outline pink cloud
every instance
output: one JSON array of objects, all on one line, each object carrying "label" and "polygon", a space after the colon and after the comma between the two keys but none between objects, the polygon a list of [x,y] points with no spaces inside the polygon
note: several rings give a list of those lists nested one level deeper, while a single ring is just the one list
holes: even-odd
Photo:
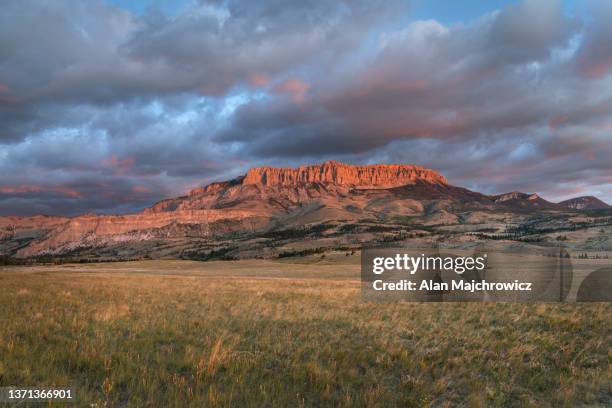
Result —
[{"label": "pink cloud", "polygon": [[255,87],[263,87],[267,86],[270,82],[271,81],[269,77],[267,75],[259,73],[255,73],[249,76],[249,84]]},{"label": "pink cloud", "polygon": [[597,63],[589,64],[582,65],[580,68],[581,74],[585,77],[589,79],[601,79],[607,76],[612,70],[612,59],[605,61],[601,61]]},{"label": "pink cloud", "polygon": [[117,173],[122,174],[126,172],[132,168],[135,162],[133,157],[120,158],[115,155],[111,155],[109,158],[102,161],[102,165],[106,167],[110,167],[115,169]]},{"label": "pink cloud", "polygon": [[296,102],[300,102],[304,101],[307,93],[311,85],[299,78],[292,77],[275,86],[272,90],[278,93],[285,93],[291,95],[291,98]]},{"label": "pink cloud", "polygon": [[33,185],[22,185],[18,186],[14,186],[0,187],[0,193],[7,194],[16,194],[39,193],[56,193],[64,195],[68,197],[75,198],[82,198],[82,194],[78,191],[65,186],[54,186],[48,187]]},{"label": "pink cloud", "polygon": [[0,83],[0,103],[3,103],[10,104],[18,102],[18,98],[10,94],[10,88],[5,84]]},{"label": "pink cloud", "polygon": [[148,187],[141,185],[134,185],[132,188],[132,192],[136,193],[140,193],[140,194],[144,193],[148,193],[151,191]]},{"label": "pink cloud", "polygon": [[563,125],[569,122],[570,118],[566,115],[559,115],[552,117],[549,121],[549,128],[553,130],[558,128],[558,127]]}]

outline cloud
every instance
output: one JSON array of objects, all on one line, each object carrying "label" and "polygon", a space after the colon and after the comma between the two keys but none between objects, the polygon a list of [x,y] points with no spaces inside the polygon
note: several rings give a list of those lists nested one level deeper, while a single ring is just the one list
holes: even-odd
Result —
[{"label": "cloud", "polygon": [[304,101],[308,90],[310,87],[310,85],[299,78],[292,77],[280,83],[273,88],[274,91],[280,93],[285,93],[290,95],[294,102],[300,102]]},{"label": "cloud", "polygon": [[21,186],[9,187],[0,187],[0,194],[18,195],[34,193],[42,193],[40,192],[49,193],[56,193],[67,197],[76,198],[81,198],[82,196],[80,192],[71,188],[63,186],[52,186],[20,185]]},{"label": "cloud", "polygon": [[0,14],[0,214],[107,212],[136,211],[164,197],[185,193],[190,187],[235,176],[253,165],[294,165],[334,158],[356,163],[379,161],[412,162],[441,170],[451,182],[491,193],[520,189],[560,198],[572,191],[593,192],[612,202],[609,186],[612,120],[612,49],[609,44],[612,7],[607,1],[591,1],[589,18],[567,16],[558,0],[523,1],[501,10],[494,10],[470,22],[444,25],[435,20],[411,21],[407,2],[310,0],[287,7],[285,1],[193,1],[169,14],[151,9],[138,15],[103,2],[6,0]]},{"label": "cloud", "polygon": [[428,137],[443,138],[470,137],[478,132],[497,132],[507,128],[525,127],[542,121],[559,108],[550,102],[551,91],[541,77],[553,77],[564,88],[563,73],[557,72],[561,63],[553,57],[554,51],[568,46],[577,25],[573,20],[563,15],[557,2],[545,1],[536,6],[526,3],[484,17],[472,25],[445,27],[434,21],[418,21],[397,32],[385,34],[369,63],[349,75],[342,73],[334,78],[326,77],[310,84],[307,103],[286,103],[275,98],[254,101],[239,108],[233,119],[233,126],[218,136],[222,140],[245,140],[245,134],[251,142],[245,149],[268,154],[281,149],[270,148],[272,136],[281,141],[292,140],[292,148],[286,152],[293,155],[317,153],[323,141],[332,149],[358,152],[384,145],[395,139]]},{"label": "cloud", "polygon": [[612,7],[609,2],[601,1],[591,1],[592,19],[584,34],[584,38],[577,53],[576,64],[577,71],[585,78],[594,80],[603,79],[612,73],[612,45],[609,40],[612,35],[612,28],[609,23],[612,18]]}]

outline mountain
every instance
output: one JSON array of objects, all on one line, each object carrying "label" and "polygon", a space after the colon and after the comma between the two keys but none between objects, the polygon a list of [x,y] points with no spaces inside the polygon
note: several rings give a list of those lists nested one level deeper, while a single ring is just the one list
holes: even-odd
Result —
[{"label": "mountain", "polygon": [[513,207],[516,209],[538,209],[559,210],[563,208],[562,206],[548,201],[535,194],[529,194],[518,192],[512,192],[490,197],[498,204],[503,203],[504,205]]},{"label": "mountain", "polygon": [[559,203],[559,205],[568,208],[578,210],[591,210],[608,209],[612,208],[612,206],[609,205],[597,198],[592,196],[582,196],[563,201]]},{"label": "mountain", "polygon": [[76,217],[0,217],[0,254],[16,257],[32,257],[49,256],[121,259],[133,257],[185,257],[199,259],[238,253],[242,256],[275,256],[290,248],[308,250],[321,247],[355,246],[392,239],[407,235],[447,234],[454,228],[463,233],[467,231],[502,231],[509,222],[517,223],[534,214],[568,211],[567,207],[549,202],[536,195],[516,192],[494,196],[489,196],[463,188],[450,185],[444,177],[435,171],[418,166],[402,164],[379,164],[359,166],[329,161],[321,164],[291,168],[260,167],[251,169],[244,175],[228,181],[216,182],[194,189],[185,196],[163,200],[137,214],[123,215],[84,215]]}]

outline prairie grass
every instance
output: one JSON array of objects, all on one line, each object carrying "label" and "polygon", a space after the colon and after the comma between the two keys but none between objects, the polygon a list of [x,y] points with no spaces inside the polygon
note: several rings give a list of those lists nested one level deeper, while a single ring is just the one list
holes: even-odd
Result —
[{"label": "prairie grass", "polygon": [[145,406],[174,407],[197,406],[288,406],[519,407],[610,406],[612,402],[611,380],[612,334],[610,304],[567,304],[371,303],[361,302],[357,263],[347,259],[346,263],[322,262],[254,261],[198,263],[194,262],[158,261],[106,264],[23,267],[5,267],[0,272],[0,386],[75,386],[80,406]]}]

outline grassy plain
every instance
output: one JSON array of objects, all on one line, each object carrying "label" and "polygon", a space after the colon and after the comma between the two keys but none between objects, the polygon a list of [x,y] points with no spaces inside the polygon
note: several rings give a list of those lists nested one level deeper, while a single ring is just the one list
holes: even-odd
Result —
[{"label": "grassy plain", "polygon": [[5,267],[0,270],[0,386],[74,385],[80,406],[294,406],[402,406],[406,407],[487,406],[521,407],[611,406],[612,306],[608,304],[563,304],[369,303],[361,301],[358,257],[343,256],[299,259],[216,262],[160,261],[50,266]]}]

